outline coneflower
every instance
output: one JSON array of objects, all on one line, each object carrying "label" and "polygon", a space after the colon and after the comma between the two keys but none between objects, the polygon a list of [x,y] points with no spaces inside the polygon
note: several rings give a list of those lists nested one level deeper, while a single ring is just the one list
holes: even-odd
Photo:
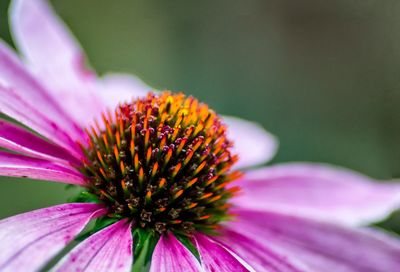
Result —
[{"label": "coneflower", "polygon": [[0,221],[0,271],[39,271],[45,269],[56,271],[263,271],[383,271],[397,271],[400,266],[400,243],[397,237],[376,230],[355,228],[383,218],[399,205],[400,187],[392,183],[377,183],[369,178],[347,170],[319,164],[299,163],[284,164],[251,170],[242,170],[265,162],[273,156],[277,146],[275,138],[256,124],[235,118],[219,116],[204,103],[181,93],[150,91],[143,83],[126,75],[101,78],[83,68],[84,53],[46,3],[40,0],[14,0],[10,12],[12,33],[22,56],[22,61],[4,42],[0,42],[0,111],[16,122],[0,121],[0,175],[47,180],[80,186],[83,190],[72,202],[17,215]]}]

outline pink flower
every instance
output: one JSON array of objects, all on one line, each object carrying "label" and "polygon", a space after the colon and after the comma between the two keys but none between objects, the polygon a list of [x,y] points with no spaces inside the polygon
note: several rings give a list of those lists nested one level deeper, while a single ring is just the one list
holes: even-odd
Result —
[{"label": "pink flower", "polygon": [[[127,75],[109,75],[99,78],[83,66],[84,54],[79,46],[45,2],[40,0],[14,0],[10,12],[12,31],[21,59],[4,42],[0,42],[0,111],[35,132],[5,120],[0,120],[0,147],[9,151],[0,151],[0,175],[33,178],[82,186],[84,191],[78,200],[95,202],[80,202],[64,204],[17,215],[0,221],[0,271],[36,271],[42,268],[80,234],[90,220],[95,219],[96,225],[92,232],[84,233],[88,237],[63,256],[52,270],[57,271],[129,271],[142,265],[153,271],[396,271],[400,266],[400,243],[398,238],[371,228],[356,228],[387,216],[400,203],[400,186],[392,183],[377,183],[367,177],[347,170],[319,164],[293,163],[248,170],[242,177],[237,170],[264,163],[274,155],[277,146],[275,138],[254,123],[230,117],[221,118],[196,99],[166,92],[146,95],[147,87],[139,80]],[[236,198],[238,185],[243,190]],[[235,140],[233,148],[229,139]],[[93,125],[95,119],[102,121]]]}]

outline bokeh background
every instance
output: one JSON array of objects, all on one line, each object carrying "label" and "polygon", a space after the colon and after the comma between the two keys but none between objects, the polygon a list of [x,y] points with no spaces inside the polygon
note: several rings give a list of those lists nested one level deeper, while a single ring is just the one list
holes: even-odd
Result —
[{"label": "bokeh background", "polygon": [[[234,115],[259,122],[280,139],[280,150],[272,163],[291,161],[310,161],[331,163],[347,167],[380,179],[400,178],[400,15],[400,0],[339,0],[329,1],[307,0],[214,0],[200,1],[68,0],[53,0],[53,5],[58,13],[68,25],[86,50],[91,65],[101,74],[110,71],[133,72],[154,88],[182,91],[194,95],[209,104],[220,113]],[[63,185],[6,178],[1,178],[0,218],[20,212],[63,202],[70,194]],[[0,0],[0,36],[11,44],[7,12],[9,0]],[[400,232],[400,216],[394,216],[381,226]]]}]

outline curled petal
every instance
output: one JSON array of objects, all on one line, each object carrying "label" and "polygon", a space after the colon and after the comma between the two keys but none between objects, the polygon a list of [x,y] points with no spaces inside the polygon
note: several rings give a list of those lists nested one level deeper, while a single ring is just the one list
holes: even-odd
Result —
[{"label": "curled petal", "polygon": [[234,211],[238,216],[237,221],[229,223],[229,227],[236,230],[249,238],[269,245],[282,254],[299,259],[314,271],[338,271],[343,272],[366,271],[380,272],[393,271],[397,271],[399,266],[400,254],[400,241],[398,237],[388,235],[371,229],[369,230],[354,229],[296,216],[282,214],[277,212],[259,212],[255,211],[238,209]]},{"label": "curled petal", "polygon": [[224,121],[228,127],[228,133],[229,139],[233,141],[234,145],[233,149],[233,153],[239,155],[239,160],[235,165],[236,168],[242,168],[254,166],[262,164],[270,160],[276,153],[278,146],[278,142],[276,138],[256,123],[233,117],[227,116],[223,116]]},{"label": "curled petal", "polygon": [[375,182],[370,178],[346,169],[319,164],[305,163],[291,163],[267,167],[249,172],[236,184],[242,186],[243,194],[235,199],[235,204],[244,207],[259,210],[266,210],[277,211],[349,225],[367,224],[384,218],[400,205],[400,185],[396,183],[380,182]]},{"label": "curled petal", "polygon": [[254,271],[254,269],[247,264],[237,256],[234,255],[219,243],[204,235],[199,233],[194,236],[194,240],[200,255],[201,263],[204,270],[208,272],[211,271],[229,272],[234,271]]},{"label": "curled petal", "polygon": [[193,254],[183,245],[178,241],[172,233],[167,233],[169,234],[162,235],[156,246],[154,251],[152,257],[150,272],[195,272],[202,271],[199,263]]},{"label": "curled petal", "polygon": [[120,220],[119,222],[115,223],[96,233],[85,240],[64,257],[52,270],[55,271],[80,271],[107,272],[111,271],[116,272],[127,272],[131,271],[133,259],[132,250],[132,242],[131,225],[125,220]]},{"label": "curled petal", "polygon": [[25,155],[54,160],[60,161],[65,163],[72,162],[79,162],[76,158],[72,156],[69,152],[62,148],[58,146],[48,142],[36,135],[23,128],[11,123],[4,120],[0,120],[0,147],[4,148],[21,153]]},{"label": "curled petal", "polygon": [[64,70],[52,71],[55,75],[59,73],[58,77],[69,76],[78,72],[77,68],[82,55],[82,51],[80,47],[66,28],[64,24],[60,21],[49,6],[46,0],[13,0],[10,10],[10,25],[12,34],[17,46],[27,61],[43,69],[49,69],[53,65],[54,68],[60,68]]},{"label": "curled petal", "polygon": [[46,208],[14,216],[0,221],[0,271],[35,271],[40,269],[70,242],[85,226],[91,218],[97,217],[103,214],[102,206],[97,204],[85,203],[70,203]]},{"label": "curled petal", "polygon": [[48,4],[46,0],[13,0],[10,10],[10,24],[15,42],[26,61],[28,66],[33,74],[46,86],[52,96],[62,101],[61,107],[72,116],[80,125],[85,126],[97,115],[99,110],[103,107],[100,99],[95,92],[96,75],[85,68],[85,54],[62,21],[58,18],[54,12]]},{"label": "curled petal", "polygon": [[7,176],[28,178],[45,180],[78,185],[85,185],[86,183],[84,176],[75,169],[59,165],[58,164],[47,160],[28,157],[21,155],[13,154],[2,151],[0,151],[0,175]]}]

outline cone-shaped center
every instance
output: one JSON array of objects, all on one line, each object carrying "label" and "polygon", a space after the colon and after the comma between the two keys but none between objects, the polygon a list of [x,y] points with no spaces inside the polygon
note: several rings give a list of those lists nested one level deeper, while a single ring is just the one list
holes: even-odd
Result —
[{"label": "cone-shaped center", "polygon": [[205,104],[200,103],[195,98],[163,91],[160,95],[150,94],[146,97],[119,106],[114,113],[103,114],[102,122],[88,132],[90,140],[85,152],[87,157],[82,170],[89,180],[89,190],[109,207],[111,216],[119,216],[132,218],[136,225],[143,228],[151,228],[160,233],[169,230],[189,233],[195,230],[211,230],[227,216],[228,206],[227,201],[238,190],[234,186],[227,189],[227,185],[238,176],[240,172],[230,172],[231,165],[238,159],[230,153],[231,144],[226,137],[226,128],[219,117]]}]

